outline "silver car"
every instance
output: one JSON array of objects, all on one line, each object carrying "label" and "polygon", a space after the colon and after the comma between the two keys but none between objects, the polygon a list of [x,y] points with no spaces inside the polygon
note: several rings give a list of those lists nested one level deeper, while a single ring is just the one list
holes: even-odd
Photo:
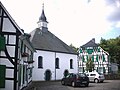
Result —
[{"label": "silver car", "polygon": [[105,79],[104,75],[100,73],[96,72],[90,72],[85,74],[89,77],[89,81],[91,82],[100,83],[98,82],[103,82]]}]

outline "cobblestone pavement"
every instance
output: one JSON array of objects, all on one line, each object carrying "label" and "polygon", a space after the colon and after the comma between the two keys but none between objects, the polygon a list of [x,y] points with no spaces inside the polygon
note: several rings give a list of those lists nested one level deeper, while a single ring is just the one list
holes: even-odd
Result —
[{"label": "cobblestone pavement", "polygon": [[80,87],[74,87],[61,85],[61,82],[59,81],[43,82],[35,82],[27,89],[25,90],[120,90],[120,80],[106,80],[102,83],[97,83],[99,84],[94,83],[90,83],[89,86],[90,87],[82,87],[84,86]]}]

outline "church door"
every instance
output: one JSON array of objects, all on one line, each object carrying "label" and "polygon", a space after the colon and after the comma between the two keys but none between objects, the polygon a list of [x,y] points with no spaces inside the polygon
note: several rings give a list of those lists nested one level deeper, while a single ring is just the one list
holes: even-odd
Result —
[{"label": "church door", "polygon": [[51,71],[50,70],[46,70],[45,75],[45,79],[46,81],[50,81],[51,79]]}]

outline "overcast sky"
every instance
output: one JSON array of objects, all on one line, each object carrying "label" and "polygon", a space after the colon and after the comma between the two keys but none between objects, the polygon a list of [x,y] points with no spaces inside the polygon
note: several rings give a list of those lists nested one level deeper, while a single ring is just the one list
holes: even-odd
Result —
[{"label": "overcast sky", "polygon": [[44,1],[44,8],[45,14],[47,18],[48,24],[48,30],[54,34],[63,41],[70,46],[71,42],[74,46],[78,47],[86,43],[93,38],[97,39],[96,40],[96,43],[100,43],[99,42],[102,36],[104,39],[114,38],[120,35],[120,4],[116,1],[120,1],[120,0],[1,0],[2,3],[6,8],[10,14],[16,22],[20,28],[25,30],[26,33],[30,33],[33,30],[38,27],[37,23],[41,14],[42,10],[42,5]]}]

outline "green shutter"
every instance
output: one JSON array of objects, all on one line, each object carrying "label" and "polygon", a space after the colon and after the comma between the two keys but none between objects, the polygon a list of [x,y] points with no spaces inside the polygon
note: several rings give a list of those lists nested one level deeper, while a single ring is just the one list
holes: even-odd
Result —
[{"label": "green shutter", "polygon": [[6,70],[6,66],[4,65],[0,65],[0,88],[5,88],[5,80]]},{"label": "green shutter", "polygon": [[0,37],[0,51],[6,50],[5,49],[5,37],[1,36]]},{"label": "green shutter", "polygon": [[80,48],[80,53],[83,53],[81,49]]},{"label": "green shutter", "polygon": [[94,63],[94,55],[92,55],[92,60]]},{"label": "green shutter", "polygon": [[87,49],[87,53],[90,54],[94,53],[93,52],[93,49]]},{"label": "green shutter", "polygon": [[100,52],[100,48],[98,48],[98,52]]},{"label": "green shutter", "polygon": [[98,63],[98,55],[96,55],[96,60]]},{"label": "green shutter", "polygon": [[88,59],[88,54],[87,57],[87,62],[89,58]]},{"label": "green shutter", "polygon": [[105,57],[104,54],[102,55],[103,63],[105,61]]},{"label": "green shutter", "polygon": [[82,56],[82,60],[84,63],[85,59],[84,56]]},{"label": "green shutter", "polygon": [[107,72],[105,71],[105,67],[103,67],[103,73]]},{"label": "green shutter", "polygon": [[98,66],[96,71],[98,72]]}]

